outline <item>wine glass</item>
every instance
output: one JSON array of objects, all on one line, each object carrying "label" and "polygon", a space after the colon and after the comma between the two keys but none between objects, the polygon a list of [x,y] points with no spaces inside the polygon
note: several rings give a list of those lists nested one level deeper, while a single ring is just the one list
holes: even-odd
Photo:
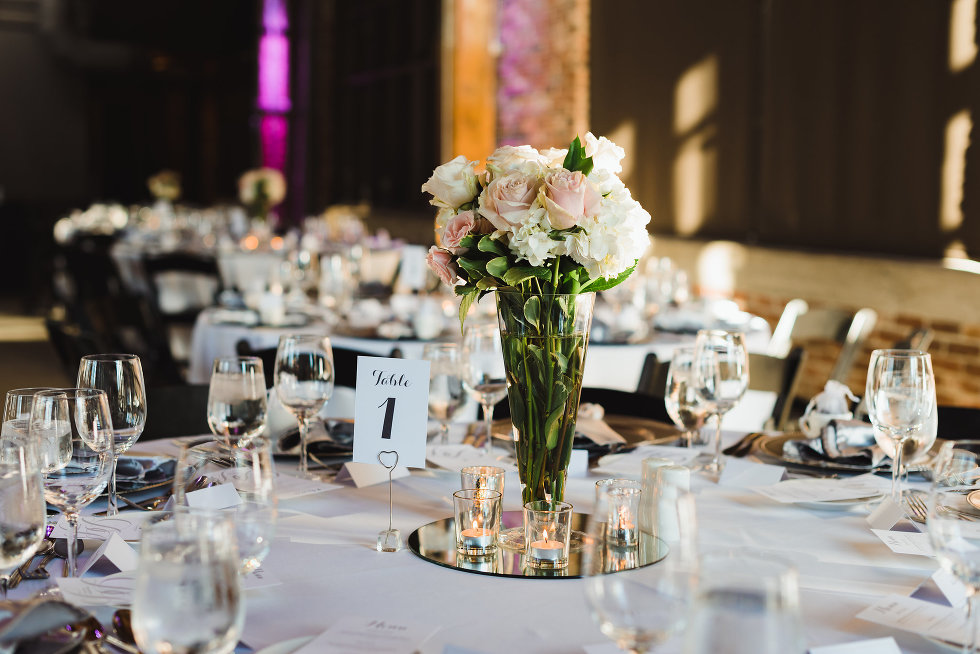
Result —
[{"label": "wine glass", "polygon": [[28,443],[28,428],[35,394],[42,391],[55,390],[50,387],[38,387],[36,388],[23,388],[6,391],[2,429],[2,435],[3,439],[12,438],[20,439]]},{"label": "wine glass", "polygon": [[932,479],[927,506],[926,526],[934,552],[941,566],[961,581],[966,587],[966,625],[963,653],[975,654],[980,646],[980,548],[980,531],[977,527],[978,514],[974,504],[980,492],[980,440],[963,440],[944,442],[933,464]]},{"label": "wine glass", "polygon": [[217,441],[183,447],[179,456],[174,482],[174,501],[180,507],[189,504],[187,494],[207,485],[232,484],[242,502],[222,511],[220,515],[228,515],[233,520],[242,573],[247,574],[257,569],[268,553],[275,534],[277,515],[277,499],[271,443],[268,439],[256,439],[244,445],[232,446]]},{"label": "wine glass", "polygon": [[210,380],[207,408],[208,425],[214,435],[222,437],[226,445],[231,446],[247,444],[262,432],[265,426],[267,409],[265,379],[262,361],[257,357],[228,357],[215,359]]},{"label": "wine glass", "polygon": [[463,338],[462,375],[463,384],[468,393],[482,405],[486,436],[486,449],[489,454],[492,450],[492,422],[494,405],[505,397],[507,393],[506,379],[499,328],[496,323],[474,323],[466,327]]},{"label": "wine glass", "polygon": [[743,396],[749,384],[749,370],[748,357],[742,333],[722,330],[700,330],[697,335],[695,345],[694,369],[695,391],[704,403],[707,411],[716,417],[716,432],[714,444],[714,452],[704,469],[710,473],[719,474],[721,470],[721,424],[724,414],[736,406]]},{"label": "wine glass", "polygon": [[69,576],[77,576],[76,547],[79,511],[98,497],[107,488],[113,457],[113,433],[106,393],[99,389],[73,388],[41,392],[35,395],[29,427],[29,437],[36,450],[44,485],[45,500],[61,510],[69,524],[67,556]]},{"label": "wine glass", "polygon": [[929,427],[936,409],[935,385],[930,355],[919,350],[874,350],[871,357],[867,379],[866,395],[869,418],[875,428],[875,440],[893,460],[891,495],[896,502],[901,502],[901,481],[908,458],[929,449],[937,436]]},{"label": "wine glass", "polygon": [[31,559],[45,536],[46,513],[41,477],[36,458],[32,453],[26,438],[9,437],[5,434],[0,440],[0,571],[4,572],[0,577],[0,595],[6,599],[10,571]]},{"label": "wine glass", "polygon": [[688,630],[685,650],[686,654],[712,654],[719,652],[738,654],[804,654],[805,648],[799,606],[798,575],[792,566],[767,552],[739,551],[709,554],[700,563],[700,579]]},{"label": "wine glass", "polygon": [[[639,493],[643,491],[613,483],[597,488],[597,502],[588,522],[582,550],[585,597],[591,613],[601,632],[616,643],[620,649],[636,654],[650,651],[685,629],[697,577],[697,565],[693,497],[686,493],[675,496],[670,504],[658,503],[659,510],[676,512],[672,522],[680,526],[669,542],[657,539],[647,532],[640,532],[638,544],[624,547],[611,537],[609,525],[616,524],[618,516],[611,510],[613,496],[624,492]],[[666,557],[655,564],[639,567],[638,549],[656,547],[666,549]]]},{"label": "wine glass", "polygon": [[430,362],[430,375],[428,409],[429,418],[440,422],[441,442],[444,444],[448,442],[449,424],[458,409],[465,404],[466,398],[460,376],[461,369],[459,345],[453,343],[433,343],[425,345],[422,358]]},{"label": "wine glass", "polygon": [[228,654],[234,650],[242,632],[245,611],[236,551],[235,530],[230,520],[218,514],[192,514],[177,512],[173,518],[144,527],[137,570],[132,613],[132,630],[140,651],[150,654],[169,654],[175,652],[193,652],[197,654]]},{"label": "wine glass", "polygon": [[666,383],[665,406],[668,414],[677,426],[685,431],[684,438],[688,448],[700,443],[699,433],[705,422],[708,412],[708,408],[695,389],[694,369],[695,347],[682,347],[674,351],[668,371]]},{"label": "wine glass", "polygon": [[296,416],[300,433],[301,448],[299,471],[301,476],[309,477],[308,449],[309,420],[325,406],[333,392],[335,373],[330,339],[326,335],[310,334],[281,335],[276,355],[275,372],[275,386],[278,398],[285,408]]},{"label": "wine glass", "polygon": [[109,483],[107,517],[118,515],[116,487],[116,472],[119,456],[133,445],[143,432],[147,412],[146,393],[140,358],[133,354],[96,354],[83,356],[80,362],[77,378],[77,387],[99,389],[106,392],[112,422],[113,440],[113,459]]}]

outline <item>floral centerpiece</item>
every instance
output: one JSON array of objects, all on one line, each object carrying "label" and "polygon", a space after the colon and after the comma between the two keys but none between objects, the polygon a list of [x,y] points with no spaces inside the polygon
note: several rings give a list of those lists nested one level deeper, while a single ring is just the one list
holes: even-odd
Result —
[{"label": "floral centerpiece", "polygon": [[525,502],[540,499],[561,500],[572,446],[595,291],[610,289],[630,276],[650,242],[646,226],[651,216],[634,200],[619,177],[624,150],[607,139],[587,133],[583,143],[577,136],[568,149],[537,150],[528,146],[503,146],[489,156],[483,170],[462,155],[438,167],[422,188],[439,209],[436,221],[436,243],[428,253],[428,266],[461,297],[459,314],[461,326],[474,300],[495,291],[512,420],[518,432],[517,455]]},{"label": "floral centerpiece", "polygon": [[147,179],[147,185],[151,194],[155,199],[170,202],[174,202],[180,198],[181,192],[181,177],[179,173],[171,170],[163,170]]},{"label": "floral centerpiece", "polygon": [[270,210],[282,202],[286,194],[286,181],[281,172],[275,169],[265,167],[246,171],[239,179],[239,198],[251,217],[267,223]]}]

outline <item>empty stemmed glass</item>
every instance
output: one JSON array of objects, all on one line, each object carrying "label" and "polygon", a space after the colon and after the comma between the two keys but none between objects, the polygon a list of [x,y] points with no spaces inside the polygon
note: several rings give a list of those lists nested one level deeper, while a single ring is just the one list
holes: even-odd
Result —
[{"label": "empty stemmed glass", "polygon": [[458,345],[454,343],[431,343],[425,345],[422,358],[430,362],[428,409],[429,418],[440,422],[441,443],[448,443],[449,424],[458,409],[465,404],[466,396],[460,376],[461,370],[460,353]]},{"label": "empty stemmed glass", "polygon": [[257,357],[228,357],[215,359],[210,380],[207,408],[207,418],[210,429],[216,436],[220,436],[226,445],[231,446],[248,444],[262,432],[265,426],[267,409],[265,379],[262,361]]},{"label": "empty stemmed glass", "polygon": [[865,397],[870,419],[875,428],[875,441],[893,459],[891,496],[897,501],[901,501],[901,481],[907,461],[931,447],[936,437],[935,430],[929,428],[936,411],[935,385],[930,355],[920,350],[874,350],[870,360]]},{"label": "empty stemmed glass", "polygon": [[113,440],[113,459],[108,489],[107,517],[118,515],[116,488],[116,472],[119,456],[136,442],[144,429],[147,412],[146,394],[141,362],[138,356],[133,354],[96,354],[82,357],[77,376],[77,387],[99,389],[106,392],[112,422]]},{"label": "empty stemmed glass", "polygon": [[293,334],[280,336],[275,365],[275,385],[277,396],[284,407],[296,416],[299,425],[301,451],[299,465],[299,474],[305,477],[311,476],[309,471],[308,450],[309,422],[326,404],[333,392],[335,374],[331,343],[327,336],[315,334]]},{"label": "empty stemmed glass", "polygon": [[0,574],[0,596],[6,598],[10,571],[31,559],[44,537],[46,515],[41,477],[36,458],[32,454],[26,439],[5,436],[0,441]]},{"label": "empty stemmed glass", "polygon": [[29,437],[36,452],[43,477],[45,500],[61,510],[69,524],[67,555],[69,576],[77,576],[76,547],[79,511],[98,497],[107,488],[113,457],[113,439],[112,426],[105,392],[97,389],[75,388],[39,392],[34,398],[29,428]]},{"label": "empty stemmed glass", "polygon": [[3,438],[17,438],[27,442],[29,425],[34,397],[38,392],[56,390],[50,387],[38,387],[36,388],[24,388],[7,391],[5,398],[2,431]]},{"label": "empty stemmed glass", "polygon": [[704,424],[708,414],[708,408],[701,396],[697,394],[694,371],[695,349],[691,347],[682,347],[674,351],[668,371],[666,383],[665,406],[668,414],[677,426],[685,431],[684,438],[688,448],[700,442],[699,433]]},{"label": "empty stemmed glass", "polygon": [[494,405],[505,397],[507,393],[506,377],[499,328],[496,323],[474,323],[467,326],[463,336],[462,375],[463,384],[469,394],[482,405],[485,427],[487,452],[492,451],[492,425]]},{"label": "empty stemmed glass", "polygon": [[749,371],[748,356],[742,333],[722,330],[700,330],[697,335],[695,344],[694,375],[696,393],[704,403],[708,412],[716,416],[716,431],[713,455],[704,468],[709,473],[721,473],[721,424],[724,414],[736,406],[743,396],[749,385]]}]

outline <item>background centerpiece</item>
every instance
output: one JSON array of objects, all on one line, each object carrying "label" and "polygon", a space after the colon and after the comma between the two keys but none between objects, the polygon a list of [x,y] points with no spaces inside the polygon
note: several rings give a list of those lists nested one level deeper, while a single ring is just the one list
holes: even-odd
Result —
[{"label": "background centerpiece", "polygon": [[484,170],[461,155],[437,168],[422,188],[439,209],[436,221],[436,244],[428,253],[428,264],[461,298],[459,316],[462,324],[473,302],[495,290],[512,420],[519,434],[516,450],[524,500],[562,500],[566,471],[571,453],[595,292],[612,288],[629,277],[650,241],[646,226],[651,216],[634,200],[619,177],[624,150],[607,139],[587,133],[583,143],[577,136],[567,149],[537,150],[529,146],[502,146],[487,158]]}]

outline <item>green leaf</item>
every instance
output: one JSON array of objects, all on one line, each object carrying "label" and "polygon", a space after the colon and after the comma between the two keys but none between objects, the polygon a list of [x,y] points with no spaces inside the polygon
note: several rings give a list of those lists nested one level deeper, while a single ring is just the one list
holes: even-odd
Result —
[{"label": "green leaf", "polygon": [[478,259],[463,257],[458,257],[457,261],[458,265],[466,271],[473,274],[478,278],[487,274],[486,265],[486,261]]},{"label": "green leaf", "polygon": [[592,158],[585,155],[585,150],[578,136],[577,135],[570,145],[562,166],[570,171],[579,171],[586,176],[593,170],[593,162]]},{"label": "green leaf", "polygon": [[471,234],[466,236],[461,239],[459,247],[471,249],[477,245],[477,236]]},{"label": "green leaf", "polygon": [[568,358],[561,352],[556,350],[552,353],[561,372],[563,375],[567,371],[568,363]]},{"label": "green leaf", "polygon": [[456,296],[463,296],[476,291],[475,287],[471,286],[467,284],[468,285],[457,285],[453,287],[454,292]]},{"label": "green leaf", "polygon": [[548,268],[542,267],[518,266],[509,269],[503,276],[503,281],[509,286],[517,286],[523,282],[535,277],[542,279],[549,279],[552,271]]},{"label": "green leaf", "polygon": [[546,448],[550,450],[555,448],[558,442],[558,438],[560,434],[560,422],[564,412],[564,407],[561,407],[550,414],[545,425]]},{"label": "green leaf", "polygon": [[486,272],[496,277],[501,277],[505,274],[509,267],[509,262],[506,256],[499,256],[492,259],[486,263]]},{"label": "green leaf", "polygon": [[524,305],[524,315],[528,322],[533,325],[536,329],[539,328],[540,310],[541,310],[539,297],[535,295],[530,297]]},{"label": "green leaf", "polygon": [[597,292],[607,290],[616,286],[626,280],[634,272],[638,262],[638,259],[632,266],[616,277],[609,279],[597,278],[588,282],[582,286],[582,290],[593,291]]},{"label": "green leaf", "polygon": [[482,291],[496,288],[499,285],[497,280],[491,276],[485,276],[476,283],[476,288]]},{"label": "green leaf", "polygon": [[477,291],[475,288],[471,288],[464,296],[463,294],[459,309],[459,314],[460,328],[462,333],[467,314],[471,306],[477,297]]},{"label": "green leaf", "polygon": [[[503,256],[506,256],[508,253],[507,249],[498,241],[492,238],[488,235],[483,235],[477,244],[478,250]],[[475,238],[472,234],[465,238]]]}]

